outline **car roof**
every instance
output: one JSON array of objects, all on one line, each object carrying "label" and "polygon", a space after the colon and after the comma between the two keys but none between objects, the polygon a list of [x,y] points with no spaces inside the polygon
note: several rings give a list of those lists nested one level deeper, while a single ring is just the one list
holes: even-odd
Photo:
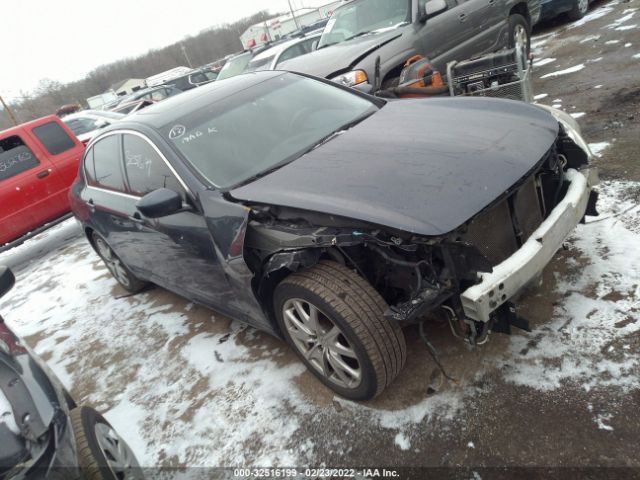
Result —
[{"label": "car roof", "polygon": [[283,75],[295,75],[291,73],[279,71],[262,71],[243,74],[219,81],[208,83],[198,88],[187,91],[145,108],[131,115],[125,120],[126,124],[119,122],[119,126],[108,127],[104,132],[113,129],[125,128],[126,126],[145,125],[157,129],[177,119],[196,111],[204,106],[212,104],[224,99],[236,93],[273,78]]},{"label": "car roof", "polygon": [[264,51],[259,53],[252,58],[251,62],[257,61],[277,55],[288,48],[292,46],[315,37],[320,37],[321,33],[316,34],[303,36],[304,37],[299,37],[279,43]]},{"label": "car roof", "polygon": [[122,115],[115,112],[106,111],[107,115],[106,116],[104,111],[95,110],[87,110],[83,110],[72,114],[66,115],[63,119],[63,121],[86,117],[93,117],[114,118],[110,115]]}]

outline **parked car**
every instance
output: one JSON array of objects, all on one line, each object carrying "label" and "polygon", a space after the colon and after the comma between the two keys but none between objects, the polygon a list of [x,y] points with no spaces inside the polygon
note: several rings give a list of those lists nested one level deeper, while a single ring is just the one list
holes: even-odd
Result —
[{"label": "parked car", "polygon": [[541,10],[540,21],[552,19],[562,14],[566,13],[570,20],[577,20],[585,16],[588,10],[590,1],[588,0],[541,0]]},{"label": "parked car", "polygon": [[529,48],[531,26],[536,23],[540,12],[539,0],[469,0],[463,1],[441,0],[354,0],[337,8],[325,28],[316,50],[308,55],[290,60],[281,65],[282,69],[306,73],[334,80],[344,85],[357,87],[369,92],[377,81],[384,88],[396,85],[406,59],[416,55],[422,55],[428,57],[433,68],[445,73],[447,63],[454,60],[461,61],[484,53],[496,51],[504,47]]},{"label": "parked car", "polygon": [[246,71],[247,66],[253,57],[271,48],[280,42],[269,42],[252,49],[244,51],[240,53],[227,58],[225,63],[218,75],[217,81],[233,77]]},{"label": "parked car", "polygon": [[79,162],[84,150],[84,146],[58,116],[50,115],[0,132],[0,222],[0,246],[17,238],[69,212],[68,191],[77,174]]},{"label": "parked car", "polygon": [[134,113],[140,110],[156,103],[155,101],[146,99],[140,99],[128,102],[125,102],[121,104],[116,106],[111,112],[123,115],[129,115]]},{"label": "parked car", "polygon": [[321,33],[316,33],[304,37],[291,39],[278,44],[254,56],[248,64],[245,71],[250,72],[264,70],[275,70],[285,61],[311,52],[318,43]]},{"label": "parked car", "polygon": [[63,121],[71,130],[81,142],[85,144],[89,142],[94,135],[101,129],[116,121],[120,120],[126,115],[119,113],[106,111],[92,110],[85,110],[80,112],[68,115],[64,117]]},{"label": "parked car", "polygon": [[519,290],[540,272],[593,203],[594,170],[588,168],[590,153],[574,120],[563,112],[549,111],[521,102],[480,98],[452,98],[386,101],[328,81],[281,71],[262,71],[214,83],[149,108],[103,131],[89,146],[70,196],[73,210],[88,239],[123,288],[136,293],[149,281],[286,340],[320,381],[349,399],[369,399],[383,391],[400,372],[407,356],[402,328],[437,312],[449,313],[456,334],[473,343],[484,343],[490,330],[517,325],[510,301]]},{"label": "parked car", "polygon": [[[171,79],[165,82],[165,86],[172,86],[177,88],[181,91],[187,91],[215,80],[217,73],[214,78],[210,78],[203,70],[195,70],[194,71],[182,76]],[[212,74],[213,72],[208,71]]]},{"label": "parked car", "polygon": [[154,102],[158,102],[180,93],[182,91],[174,86],[166,85],[162,85],[154,87],[139,90],[130,95],[121,98],[120,102],[110,110],[113,110],[125,104],[140,100],[145,100]]},{"label": "parked car", "polygon": [[[77,405],[69,393],[55,376],[18,338],[0,316],[0,479],[66,479],[87,478],[98,479],[143,478],[134,453],[103,416],[91,407]],[[13,286],[14,276],[8,268],[0,266],[0,297],[4,296]]]}]

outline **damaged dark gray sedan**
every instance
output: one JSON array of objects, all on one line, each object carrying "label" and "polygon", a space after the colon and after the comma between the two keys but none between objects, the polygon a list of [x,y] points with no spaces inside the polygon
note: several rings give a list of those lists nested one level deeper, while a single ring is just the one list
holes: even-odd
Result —
[{"label": "damaged dark gray sedan", "polygon": [[259,72],[211,84],[155,105],[104,131],[88,147],[71,194],[72,207],[92,245],[122,286],[135,293],[149,281],[286,340],[321,381],[347,399],[370,399],[384,390],[400,372],[407,356],[402,328],[443,314],[456,334],[474,345],[485,341],[490,331],[508,331],[512,324],[523,326],[510,299],[537,276],[585,213],[595,214],[595,171],[589,168],[590,153],[574,121],[564,114],[513,101],[481,99],[437,99],[384,101],[323,80],[285,72]]}]

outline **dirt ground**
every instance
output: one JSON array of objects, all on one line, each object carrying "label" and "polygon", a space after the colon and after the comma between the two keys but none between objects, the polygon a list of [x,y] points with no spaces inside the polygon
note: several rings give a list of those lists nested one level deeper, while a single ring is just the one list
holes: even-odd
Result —
[{"label": "dirt ground", "polygon": [[[640,356],[640,167],[640,0],[593,3],[588,17],[571,25],[565,18],[535,28],[533,46],[536,57],[534,89],[540,103],[557,105],[577,118],[589,143],[594,145],[602,180],[601,216],[580,227],[544,273],[542,286],[522,296],[517,311],[531,322],[532,333],[492,334],[488,343],[474,349],[453,338],[446,325],[433,324],[426,330],[452,380],[437,381],[435,365],[415,331],[407,329],[408,361],[397,381],[375,401],[359,404],[339,399],[315,380],[282,342],[226,319],[159,288],[127,298],[82,238],[68,239],[76,227],[71,222],[0,257],[0,262],[19,258],[17,287],[0,304],[7,321],[51,366],[77,399],[99,408],[131,444],[143,465],[173,467],[256,466],[399,467],[404,478],[640,478]],[[42,252],[48,237],[56,240],[54,252],[28,262],[30,250]],[[435,470],[411,470],[407,467],[431,467]],[[561,73],[579,65],[573,73]]]}]

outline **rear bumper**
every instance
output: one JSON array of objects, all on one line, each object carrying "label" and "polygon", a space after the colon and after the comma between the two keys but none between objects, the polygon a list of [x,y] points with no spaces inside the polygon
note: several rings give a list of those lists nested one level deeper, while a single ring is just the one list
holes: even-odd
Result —
[{"label": "rear bumper", "polygon": [[570,233],[582,219],[587,207],[592,187],[598,183],[597,169],[590,169],[579,171],[569,168],[564,177],[570,184],[565,196],[522,246],[519,250],[495,267],[491,273],[482,274],[482,281],[462,292],[461,299],[466,316],[474,320],[485,322],[490,321],[491,313],[511,298],[542,271]]}]

